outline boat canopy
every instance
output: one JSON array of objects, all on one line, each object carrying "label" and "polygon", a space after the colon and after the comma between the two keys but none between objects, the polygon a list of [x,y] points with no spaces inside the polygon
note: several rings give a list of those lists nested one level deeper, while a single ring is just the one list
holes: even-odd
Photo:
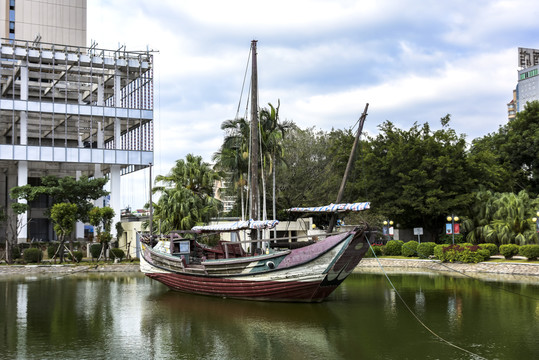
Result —
[{"label": "boat canopy", "polygon": [[226,231],[234,231],[252,229],[271,229],[275,227],[279,222],[278,220],[263,220],[259,221],[255,220],[248,220],[244,221],[238,221],[233,223],[215,224],[217,225],[196,226],[191,229],[197,232],[203,232]]},{"label": "boat canopy", "polygon": [[324,212],[328,213],[341,212],[347,212],[351,211],[355,212],[370,209],[370,202],[362,202],[358,203],[353,203],[333,204],[317,207],[297,207],[286,210],[292,212]]}]

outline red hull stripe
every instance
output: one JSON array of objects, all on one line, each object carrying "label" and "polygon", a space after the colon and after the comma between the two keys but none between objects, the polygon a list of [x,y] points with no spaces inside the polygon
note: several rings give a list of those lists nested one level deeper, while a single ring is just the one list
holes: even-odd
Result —
[{"label": "red hull stripe", "polygon": [[337,286],[329,286],[319,289],[320,281],[303,282],[297,281],[286,282],[270,281],[250,281],[234,280],[218,278],[207,279],[180,274],[171,274],[153,273],[146,276],[159,281],[174,290],[191,293],[243,299],[285,301],[321,301],[334,290]]}]

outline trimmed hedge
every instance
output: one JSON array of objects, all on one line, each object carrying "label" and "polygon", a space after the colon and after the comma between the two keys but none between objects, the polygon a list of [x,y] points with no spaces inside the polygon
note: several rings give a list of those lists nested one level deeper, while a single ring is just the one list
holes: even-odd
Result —
[{"label": "trimmed hedge", "polygon": [[501,255],[503,255],[506,259],[510,259],[511,258],[519,253],[519,246],[515,244],[504,244],[499,247],[499,251]]},{"label": "trimmed hedge", "polygon": [[91,244],[90,247],[90,252],[92,259],[98,259],[101,253],[102,245],[101,243],[97,243],[95,244]]},{"label": "trimmed hedge", "polygon": [[120,261],[122,261],[125,256],[125,252],[121,249],[117,248],[110,248],[110,258],[112,259],[119,258]]},{"label": "trimmed hedge", "polygon": [[[73,251],[73,255],[77,263],[80,263],[83,257],[83,255],[82,251],[75,251],[77,250]],[[71,260],[73,260],[70,253],[69,255],[68,253],[68,258]]]},{"label": "trimmed hedge", "polygon": [[531,244],[529,245],[524,245],[520,246],[519,251],[519,255],[526,257],[529,260],[537,260],[539,257],[539,245]]},{"label": "trimmed hedge", "polygon": [[417,252],[419,257],[423,259],[430,258],[428,257],[434,255],[434,248],[436,247],[436,243],[432,242],[423,242],[425,243],[420,243],[417,248]]},{"label": "trimmed hedge", "polygon": [[412,240],[403,244],[401,250],[402,255],[408,257],[413,257],[417,256],[417,249],[419,244],[416,240]]},{"label": "trimmed hedge", "polygon": [[374,244],[373,243],[367,252],[364,257],[369,258],[375,257],[374,254],[377,257],[382,256],[382,250],[383,246]]},{"label": "trimmed hedge", "polygon": [[478,246],[489,251],[491,257],[497,254],[498,254],[499,250],[497,245],[493,243],[485,243],[481,244],[478,244]]},{"label": "trimmed hedge", "polygon": [[402,247],[404,243],[403,241],[399,240],[389,240],[384,247],[384,252],[383,250],[384,255],[389,256],[400,256],[402,253]]},{"label": "trimmed hedge", "polygon": [[437,245],[434,250],[434,254],[436,258],[444,262],[455,262],[472,263],[476,263],[487,260],[490,256],[489,251],[485,249],[481,249],[479,246],[466,244],[457,244],[453,245]]},{"label": "trimmed hedge", "polygon": [[37,263],[41,262],[43,254],[42,253],[41,249],[37,248],[29,248],[24,250],[23,254],[23,258],[25,262],[30,263]]},{"label": "trimmed hedge", "polygon": [[54,255],[55,255],[58,248],[60,244],[58,243],[53,243],[47,247],[47,253],[48,259],[52,259]]}]

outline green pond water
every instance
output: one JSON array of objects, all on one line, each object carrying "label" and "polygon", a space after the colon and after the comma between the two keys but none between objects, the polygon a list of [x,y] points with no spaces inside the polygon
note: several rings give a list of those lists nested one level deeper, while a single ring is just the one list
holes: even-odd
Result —
[{"label": "green pond water", "polygon": [[525,281],[508,277],[501,281],[479,280],[432,273],[418,274],[390,274],[389,278],[399,293],[394,291],[384,274],[352,274],[327,301],[319,304],[264,303],[215,298],[177,293],[137,273],[20,276],[0,276],[0,359],[332,359],[539,359],[539,280],[531,277]]}]

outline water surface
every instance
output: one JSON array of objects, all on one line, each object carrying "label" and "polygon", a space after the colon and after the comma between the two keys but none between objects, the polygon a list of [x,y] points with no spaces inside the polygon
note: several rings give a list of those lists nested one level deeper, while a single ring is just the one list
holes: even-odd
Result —
[{"label": "water surface", "polygon": [[[3,306],[0,312],[0,348],[4,359],[311,359],[474,359],[470,352],[488,359],[539,359],[539,284],[535,280],[519,282],[508,279],[502,282],[453,277],[435,273],[415,275],[390,274],[389,278],[406,304],[402,302],[385,277],[378,274],[352,274],[326,302],[315,304],[264,303],[196,296],[169,291],[165,286],[136,273],[102,274],[20,276],[0,277],[0,296]],[[445,340],[465,350],[448,345]]]}]

